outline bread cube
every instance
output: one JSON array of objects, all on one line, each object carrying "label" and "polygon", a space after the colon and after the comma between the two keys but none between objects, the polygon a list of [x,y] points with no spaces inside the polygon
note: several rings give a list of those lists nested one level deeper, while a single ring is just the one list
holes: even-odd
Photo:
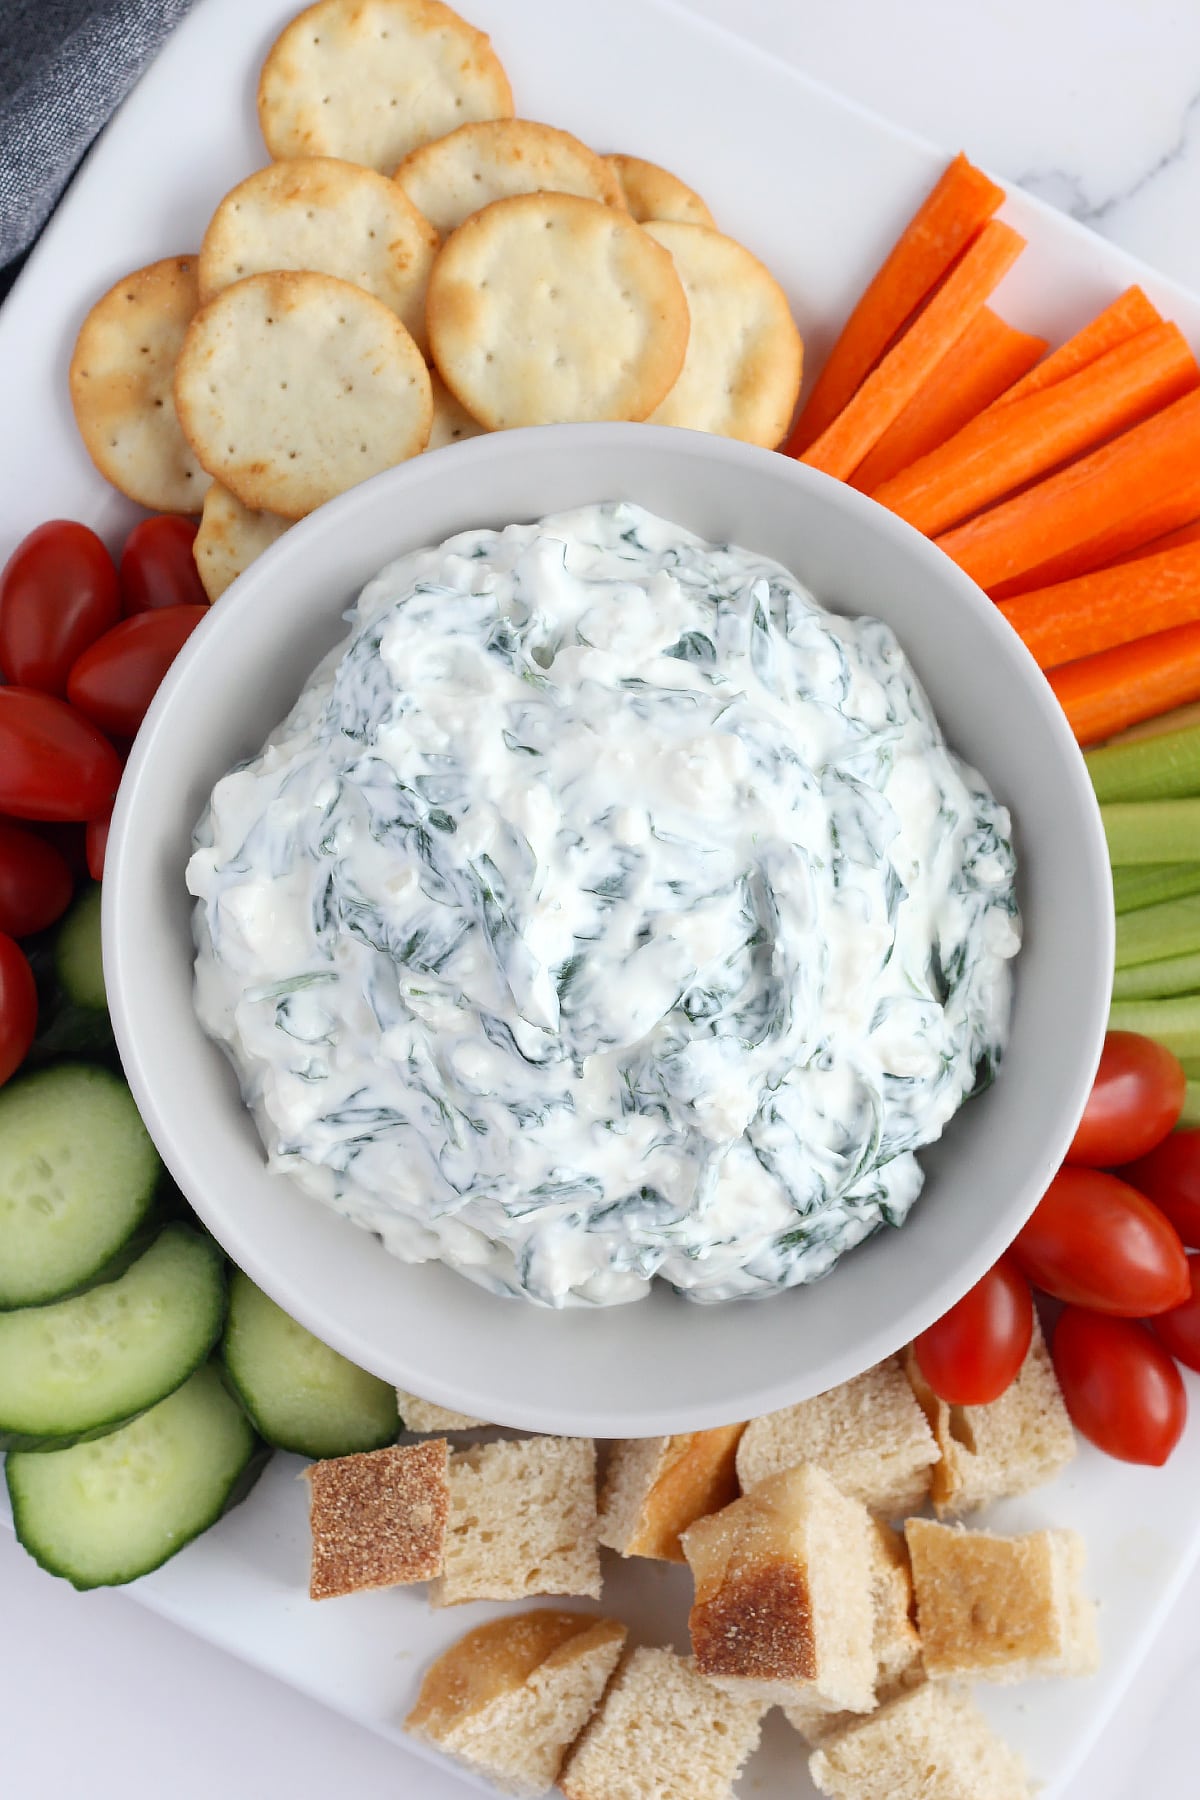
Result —
[{"label": "bread cube", "polygon": [[804,1464],[768,1479],[721,1512],[696,1522],[683,1536],[683,1546],[695,1579],[695,1600],[688,1620],[698,1669],[723,1685],[769,1703],[786,1704],[812,1696],[834,1706],[862,1713],[875,1705],[870,1516],[861,1503],[842,1495],[823,1471]]},{"label": "bread cube", "polygon": [[539,1610],[496,1619],[469,1632],[436,1660],[425,1674],[416,1706],[405,1721],[405,1728],[507,1793],[524,1796],[544,1795],[555,1783],[565,1755],[597,1707],[623,1649],[627,1631],[619,1622],[574,1612]]},{"label": "bread cube", "polygon": [[706,1431],[643,1439],[619,1440],[613,1445],[599,1507],[599,1541],[626,1557],[636,1556],[681,1562],[685,1561],[679,1534],[700,1518],[723,1508],[738,1497],[735,1452],[745,1426],[739,1424]]},{"label": "bread cube", "polygon": [[482,1428],[486,1422],[439,1406],[398,1388],[396,1394],[399,1412],[404,1429],[415,1434],[456,1432]]},{"label": "bread cube", "polygon": [[1084,1545],[1076,1532],[1049,1529],[1011,1538],[912,1518],[904,1527],[911,1556],[923,1659],[927,1674],[1015,1682],[1038,1676],[1087,1674],[1098,1665],[1098,1649],[1094,1609],[1082,1592]]},{"label": "bread cube", "polygon": [[687,1800],[733,1800],[733,1785],[759,1740],[762,1703],[731,1696],[699,1673],[692,1663],[663,1648],[634,1649],[613,1679],[601,1707],[568,1760],[558,1783],[566,1800],[665,1800],[665,1796],[687,1796]]},{"label": "bread cube", "polygon": [[310,1597],[321,1600],[358,1591],[430,1580],[441,1572],[449,1511],[448,1446],[444,1439],[413,1446],[397,1446],[315,1462],[304,1472],[309,1484],[312,1549]]},{"label": "bread cube", "polygon": [[752,1421],[743,1435],[737,1452],[737,1472],[744,1492],[782,1470],[800,1463],[813,1463],[823,1468],[842,1491],[885,1518],[900,1518],[919,1508],[929,1492],[930,1472],[938,1454],[933,1435],[896,1358],[890,1358],[855,1379],[824,1394]]},{"label": "bread cube", "polygon": [[429,1591],[432,1605],[447,1606],[478,1600],[516,1600],[542,1595],[599,1596],[601,1586],[595,1496],[595,1448],[592,1439],[535,1437],[476,1446],[454,1453],[449,1465],[449,1515],[442,1576]]},{"label": "bread cube", "polygon": [[943,1683],[926,1682],[832,1737],[809,1758],[809,1772],[819,1792],[836,1800],[1029,1800],[1029,1786],[1019,1758],[993,1731],[968,1694]]}]

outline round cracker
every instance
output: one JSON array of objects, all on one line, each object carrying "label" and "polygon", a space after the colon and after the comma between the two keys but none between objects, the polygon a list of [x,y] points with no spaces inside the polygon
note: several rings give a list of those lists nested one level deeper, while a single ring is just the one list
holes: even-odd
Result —
[{"label": "round cracker", "polygon": [[355,484],[418,453],[428,440],[432,408],[429,374],[412,336],[384,303],[339,278],[312,272],[274,272],[251,276],[225,289],[197,313],[187,334],[176,371],[176,408],[186,436],[206,469],[250,509],[296,519]]},{"label": "round cracker", "polygon": [[199,256],[199,291],[202,304],[240,278],[274,270],[308,270],[340,277],[380,299],[396,313],[420,345],[424,340],[424,304],[428,277],[439,240],[435,230],[394,183],[370,168],[330,158],[299,158],[267,165],[234,188],[220,203],[206,232]]},{"label": "round cracker", "polygon": [[471,416],[435,373],[432,376],[433,407],[432,424],[426,450],[434,450],[484,433],[486,428]]},{"label": "round cracker", "polygon": [[616,177],[629,212],[638,222],[657,221],[675,221],[712,226],[715,222],[706,204],[700,196],[671,172],[649,161],[633,156],[614,153],[606,158]]},{"label": "round cracker", "polygon": [[70,394],[76,422],[87,451],[101,474],[127,496],[151,511],[198,512],[209,480],[180,429],[172,394],[175,364],[197,304],[196,259],[190,255],[165,259],[129,274],[105,294],[88,313],[76,342],[69,370]]},{"label": "round cracker", "polygon": [[509,81],[486,36],[438,0],[318,0],[286,26],[269,53],[261,71],[257,99],[260,127],[273,158],[325,155],[360,163],[389,174],[411,150],[470,121],[512,116],[513,106]]},{"label": "round cracker", "polygon": [[482,207],[504,197],[547,191],[570,193],[624,209],[619,181],[609,163],[568,132],[527,120],[505,119],[470,123],[408,155],[396,171],[395,180],[427,220],[446,236]]},{"label": "round cracker", "polygon": [[670,255],[622,211],[576,196],[540,193],[496,201],[471,217],[446,240],[435,262],[428,293],[427,320],[432,351],[441,377],[471,414],[491,429],[552,422],[644,418],[666,395],[682,367],[688,332],[687,303]]},{"label": "round cracker", "polygon": [[677,382],[651,416],[651,423],[688,427],[774,448],[788,430],[800,387],[803,345],[784,292],[770,272],[741,244],[707,227],[676,222],[650,222],[643,229],[671,253],[684,286],[691,315],[691,331],[686,358]]},{"label": "round cracker", "polygon": [[290,521],[269,513],[249,511],[221,482],[213,481],[206,492],[201,522],[193,545],[193,556],[201,582],[210,601],[215,601],[248,566],[289,528]]}]

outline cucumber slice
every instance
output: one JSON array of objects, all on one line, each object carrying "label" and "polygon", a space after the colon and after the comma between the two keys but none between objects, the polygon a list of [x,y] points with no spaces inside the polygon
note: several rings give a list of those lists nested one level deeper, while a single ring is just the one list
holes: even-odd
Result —
[{"label": "cucumber slice", "polygon": [[68,1064],[36,1072],[6,1086],[0,1094],[0,1311],[44,1303],[70,1293],[101,1273],[134,1236],[150,1208],[163,1169],[125,1083],[106,1070],[82,1064]]},{"label": "cucumber slice", "polygon": [[266,1459],[244,1414],[225,1388],[215,1364],[201,1367],[175,1392],[135,1420],[100,1440],[47,1454],[9,1453],[6,1474],[17,1538],[43,1568],[82,1589],[125,1583],[158,1567],[209,1526],[248,1492]]},{"label": "cucumber slice", "polygon": [[107,1011],[107,1000],[101,953],[101,887],[95,883],[77,898],[60,926],[55,946],[55,968],[59,983],[66,997],[79,1007],[94,1011]]},{"label": "cucumber slice", "polygon": [[173,1224],[117,1279],[50,1306],[26,1309],[0,1317],[0,1447],[53,1450],[118,1426],[157,1403],[182,1384],[205,1359],[220,1336],[226,1307],[223,1257],[213,1241],[183,1225]]},{"label": "cucumber slice", "polygon": [[395,1390],[389,1384],[365,1372],[296,1323],[241,1271],[234,1271],[223,1351],[227,1373],[255,1427],[270,1444],[318,1459],[372,1450],[394,1442],[400,1428]]}]

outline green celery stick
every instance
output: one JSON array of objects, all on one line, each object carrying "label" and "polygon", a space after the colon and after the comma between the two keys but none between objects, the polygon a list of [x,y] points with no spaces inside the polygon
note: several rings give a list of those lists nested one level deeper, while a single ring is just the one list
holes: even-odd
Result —
[{"label": "green celery stick", "polygon": [[1200,798],[1107,803],[1100,808],[1112,867],[1132,865],[1158,865],[1200,861]]},{"label": "green celery stick", "polygon": [[1200,702],[1190,702],[1129,727],[1108,740],[1105,747],[1123,745],[1139,740],[1149,739],[1173,732],[1178,732],[1200,723]]},{"label": "green celery stick", "polygon": [[1186,1083],[1184,1105],[1177,1123],[1177,1128],[1183,1128],[1200,1126],[1200,1081],[1190,1080]]},{"label": "green celery stick", "polygon": [[1186,729],[1132,742],[1103,746],[1087,754],[1085,758],[1098,799],[1103,803],[1120,801],[1159,800],[1200,795],[1200,724]]},{"label": "green celery stick", "polygon": [[1118,969],[1200,951],[1200,894],[1192,894],[1123,914],[1117,919],[1116,938],[1116,965]]},{"label": "green celery stick", "polygon": [[1186,1076],[1189,1081],[1200,1081],[1200,1057],[1185,1057],[1180,1060]]},{"label": "green celery stick", "polygon": [[1166,958],[1117,969],[1113,985],[1113,998],[1119,1000],[1137,1000],[1200,993],[1200,952]]},{"label": "green celery stick", "polygon": [[1200,861],[1193,863],[1169,863],[1119,867],[1112,870],[1115,911],[1120,914],[1200,891]]},{"label": "green celery stick", "polygon": [[1147,1000],[1116,1001],[1110,1006],[1109,1029],[1136,1032],[1155,1039],[1181,1058],[1200,1058],[1200,995],[1190,995],[1185,997]]}]

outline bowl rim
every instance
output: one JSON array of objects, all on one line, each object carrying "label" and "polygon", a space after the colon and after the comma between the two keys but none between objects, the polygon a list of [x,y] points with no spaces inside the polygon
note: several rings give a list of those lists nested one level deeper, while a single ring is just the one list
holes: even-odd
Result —
[{"label": "bowl rim", "polygon": [[[165,1164],[201,1218],[241,1268],[301,1323],[360,1365],[431,1401],[477,1417],[505,1412],[504,1423],[536,1431],[618,1436],[701,1429],[726,1421],[728,1406],[715,1407],[701,1396],[664,1414],[643,1403],[632,1422],[629,1405],[592,1408],[569,1424],[569,1408],[481,1402],[481,1393],[436,1372],[385,1370],[349,1316],[334,1316],[287,1280],[232,1225],[227,1211],[215,1226],[204,1201],[196,1197],[192,1159],[179,1142],[175,1120],[159,1103],[151,1034],[142,1031],[135,966],[138,948],[124,927],[125,897],[144,774],[156,756],[170,753],[164,738],[175,707],[187,703],[192,667],[218,643],[235,646],[240,622],[292,562],[304,559],[311,541],[352,535],[356,519],[391,500],[418,506],[422,485],[444,482],[448,469],[469,486],[473,469],[504,456],[547,449],[564,456],[635,444],[686,462],[690,458],[779,474],[782,465],[818,498],[850,512],[865,528],[925,563],[933,578],[957,588],[979,623],[982,651],[990,640],[1026,664],[1039,710],[1061,750],[1059,771],[1072,800],[1096,884],[1108,885],[1108,863],[1100,814],[1082,756],[1048,684],[1001,614],[967,575],[906,523],[846,485],[773,452],[703,433],[643,424],[541,426],[478,437],[414,459],[350,489],[293,526],[233,583],[183,648],[151,704],[130,756],[113,814],[102,895],[103,956],[114,1032],[129,1086]],[[963,1260],[947,1300],[945,1275],[937,1277],[937,1298],[916,1300],[906,1309],[903,1337],[871,1323],[854,1340],[862,1348],[833,1357],[819,1387],[794,1371],[762,1371],[755,1384],[754,1412],[760,1414],[840,1383],[893,1353],[975,1284],[1018,1231],[1042,1191],[1035,1184],[1021,1217],[1013,1209],[977,1235],[974,1255]],[[1087,1010],[1071,1092],[1074,1115],[1064,1122],[1058,1154],[1039,1157],[1045,1187],[1082,1111],[1101,1053],[1110,997],[1101,981]],[[1110,887],[1107,910],[1100,909],[1097,957],[1112,968],[1114,927]],[[629,1307],[598,1309],[618,1318],[628,1317]],[[477,510],[488,513],[486,494]]]}]

